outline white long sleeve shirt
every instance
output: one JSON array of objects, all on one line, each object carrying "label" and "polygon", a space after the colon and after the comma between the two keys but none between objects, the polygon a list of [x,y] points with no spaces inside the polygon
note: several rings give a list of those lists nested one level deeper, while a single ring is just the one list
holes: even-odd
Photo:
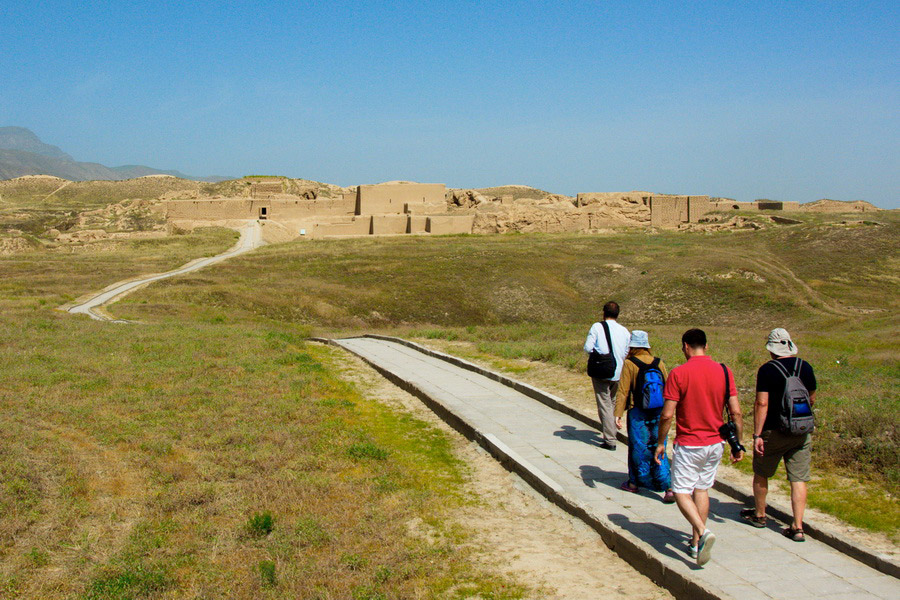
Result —
[{"label": "white long sleeve shirt", "polygon": [[[612,319],[606,321],[609,327],[611,340],[613,345],[612,352],[616,360],[616,369],[611,381],[619,381],[625,359],[629,350],[630,338],[629,330]],[[601,354],[607,354],[611,351],[607,347],[606,337],[601,323],[597,322],[592,325],[584,345],[584,350],[587,354],[594,350]]]}]

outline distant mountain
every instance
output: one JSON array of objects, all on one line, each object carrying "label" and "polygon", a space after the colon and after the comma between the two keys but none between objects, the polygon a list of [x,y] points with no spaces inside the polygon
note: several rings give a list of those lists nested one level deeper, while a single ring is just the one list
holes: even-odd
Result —
[{"label": "distant mountain", "polygon": [[26,175],[51,175],[75,181],[84,180],[118,180],[129,179],[148,175],[163,174],[191,180],[215,182],[233,179],[232,177],[215,176],[201,177],[190,176],[174,170],[162,170],[140,165],[127,165],[115,167],[108,167],[98,163],[79,162],[56,146],[45,144],[30,129],[19,127],[0,127],[0,179],[8,179]]}]

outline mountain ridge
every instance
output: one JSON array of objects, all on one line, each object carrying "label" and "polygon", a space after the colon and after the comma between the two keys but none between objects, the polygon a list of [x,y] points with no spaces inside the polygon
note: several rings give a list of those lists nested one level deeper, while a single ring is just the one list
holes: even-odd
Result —
[{"label": "mountain ridge", "polygon": [[50,175],[74,181],[105,180],[123,180],[149,175],[169,175],[187,180],[217,182],[232,179],[234,177],[216,176],[208,176],[200,177],[188,175],[176,170],[163,170],[141,165],[126,165],[110,167],[98,163],[77,161],[58,147],[45,143],[29,129],[16,126],[0,127],[0,179],[10,179],[26,175]]}]

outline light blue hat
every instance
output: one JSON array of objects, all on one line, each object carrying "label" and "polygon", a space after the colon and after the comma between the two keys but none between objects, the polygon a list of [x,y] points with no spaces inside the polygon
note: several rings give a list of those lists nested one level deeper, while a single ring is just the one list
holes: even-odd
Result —
[{"label": "light blue hat", "polygon": [[633,348],[650,348],[648,332],[640,330],[633,330],[631,333],[630,342],[629,346]]}]

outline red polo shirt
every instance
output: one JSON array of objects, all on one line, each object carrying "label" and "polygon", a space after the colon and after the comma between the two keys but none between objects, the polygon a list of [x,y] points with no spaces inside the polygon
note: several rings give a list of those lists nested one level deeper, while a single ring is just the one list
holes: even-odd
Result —
[{"label": "red polo shirt", "polygon": [[[723,442],[717,430],[722,426],[726,392],[725,377],[721,364],[706,356],[693,356],[685,363],[672,369],[666,382],[663,395],[665,400],[676,401],[676,432],[675,443],[686,446],[707,446]],[[732,372],[727,370],[731,395],[737,395],[737,390]]]}]

